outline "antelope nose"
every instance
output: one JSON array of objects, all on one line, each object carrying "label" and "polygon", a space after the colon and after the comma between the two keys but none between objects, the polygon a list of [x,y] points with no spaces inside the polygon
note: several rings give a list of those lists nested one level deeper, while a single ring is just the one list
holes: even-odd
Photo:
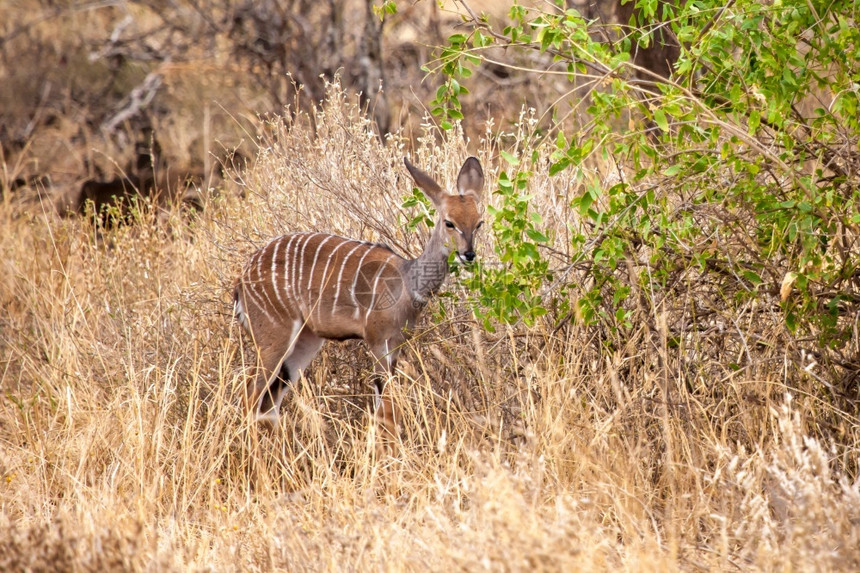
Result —
[{"label": "antelope nose", "polygon": [[470,250],[464,253],[464,257],[468,263],[474,261],[476,255],[475,252]]}]

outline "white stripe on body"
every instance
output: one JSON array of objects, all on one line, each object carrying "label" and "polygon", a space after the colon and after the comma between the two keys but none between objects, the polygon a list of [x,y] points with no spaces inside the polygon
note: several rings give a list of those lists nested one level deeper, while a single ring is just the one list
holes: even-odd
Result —
[{"label": "white stripe on body", "polygon": [[288,274],[292,270],[291,259],[292,254],[296,251],[302,238],[302,234],[293,234],[288,247],[283,254],[283,275],[282,279],[290,306],[292,310],[295,306],[296,291],[294,283]]},{"label": "white stripe on body", "polygon": [[351,241],[341,238],[341,243],[334,247],[329,254],[320,282],[320,286],[318,294],[317,309],[318,316],[322,319],[321,310],[319,307],[319,301],[321,301],[323,293],[327,287],[327,272],[332,259],[339,248]]},{"label": "white stripe on body", "polygon": [[312,284],[314,277],[314,272],[320,252],[322,248],[327,242],[333,238],[338,238],[333,235],[329,235],[322,241],[321,241],[316,250],[312,266],[309,275],[308,285],[307,290],[309,295],[311,294]]},{"label": "white stripe on body", "polygon": [[372,288],[372,295],[370,304],[365,315],[365,321],[368,319],[369,315],[373,308],[375,304],[379,278],[388,263],[394,255],[392,252],[385,260],[380,267],[375,276]]},{"label": "white stripe on body", "polygon": [[[274,251],[272,255],[271,272],[271,283],[277,299],[283,309],[286,310],[287,306],[281,295],[281,290],[278,286],[278,283],[276,275],[277,269],[277,255],[281,246],[284,241],[280,240],[274,244]],[[289,244],[288,242],[286,249],[289,250]]]},{"label": "white stripe on body", "polygon": [[296,292],[301,310],[303,315],[307,315],[308,311],[308,303],[305,294],[305,290],[301,288],[303,281],[303,271],[306,264],[305,253],[308,243],[314,238],[321,233],[316,232],[309,235],[308,236],[302,245],[299,257],[300,262],[299,267],[298,288]]},{"label": "white stripe on body", "polygon": [[355,275],[351,286],[350,293],[354,308],[353,315],[353,319],[358,319],[360,313],[359,306],[360,306],[356,298],[355,293],[356,286],[358,277],[362,267],[362,264],[367,255],[375,248],[375,245],[366,242],[368,248],[359,261],[357,266]]},{"label": "white stripe on body", "polygon": [[[274,324],[277,324],[277,320],[272,316],[266,308],[265,304],[256,289],[252,283],[243,280],[241,286],[242,296],[245,296],[249,298],[251,303],[263,312],[267,319]],[[248,324],[250,328],[250,320],[249,319]],[[249,333],[252,330],[249,328]]]},{"label": "white stripe on body", "polygon": [[[253,291],[252,296],[258,301],[257,306],[261,308],[272,323],[277,323],[277,320],[269,313],[264,304],[261,304],[262,298],[258,291],[258,287],[261,287],[262,293],[272,309],[275,309],[275,305],[272,300],[268,291],[263,284],[263,277],[264,275],[262,267],[263,257],[266,247],[257,252],[257,281],[252,280],[245,284]],[[274,242],[273,240],[270,244]]]},{"label": "white stripe on body", "polygon": [[[302,238],[306,237],[306,233],[298,233],[293,235],[296,240],[292,250],[287,253],[287,258],[284,264],[288,266],[290,276],[289,281],[289,285],[295,299],[298,290],[296,287],[296,283],[298,260],[298,245]],[[292,257],[292,261],[290,261],[290,257]]]},{"label": "white stripe on body", "polygon": [[351,249],[344,258],[338,276],[334,300],[332,307],[331,314],[334,315],[337,311],[339,296],[343,277],[343,273],[348,260],[357,249],[366,245],[362,242],[357,242],[356,246]]}]

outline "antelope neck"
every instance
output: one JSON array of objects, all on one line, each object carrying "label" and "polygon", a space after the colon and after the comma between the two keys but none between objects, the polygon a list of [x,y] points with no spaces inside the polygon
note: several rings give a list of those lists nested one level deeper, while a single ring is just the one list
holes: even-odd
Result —
[{"label": "antelope neck", "polygon": [[406,283],[412,296],[417,302],[424,303],[440,288],[448,273],[448,262],[449,250],[444,243],[443,221],[438,220],[421,256],[409,262],[406,271]]}]

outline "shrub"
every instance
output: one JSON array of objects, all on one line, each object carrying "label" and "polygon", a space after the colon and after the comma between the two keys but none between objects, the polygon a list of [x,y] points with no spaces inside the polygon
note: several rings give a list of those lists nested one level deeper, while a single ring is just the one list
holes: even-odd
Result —
[{"label": "shrub", "polygon": [[[485,274],[475,285],[485,316],[501,321],[532,320],[550,307],[561,309],[559,321],[572,316],[584,324],[602,324],[612,334],[631,330],[634,306],[641,303],[653,319],[676,294],[687,298],[673,318],[675,327],[730,313],[754,324],[778,312],[783,326],[776,333],[837,370],[828,373],[838,379],[855,369],[843,355],[850,350],[860,296],[857,290],[858,193],[860,173],[857,73],[860,37],[850,4],[785,0],[769,4],[746,0],[728,4],[707,0],[679,4],[639,0],[629,26],[599,25],[559,1],[545,11],[513,4],[504,28],[467,9],[468,31],[453,35],[426,69],[444,76],[431,110],[445,130],[461,117],[460,108],[472,70],[490,63],[508,65],[514,73],[539,75],[544,89],[562,91],[529,133],[502,157],[510,169],[501,171],[496,190],[503,207],[491,211],[501,268]],[[529,181],[540,161],[549,161],[550,176],[567,176],[574,191],[568,202],[569,254],[548,264],[545,230],[529,205]],[[671,42],[681,47],[670,79],[640,67],[633,54],[656,42]],[[742,346],[773,343],[758,333],[759,340],[741,340]]]}]

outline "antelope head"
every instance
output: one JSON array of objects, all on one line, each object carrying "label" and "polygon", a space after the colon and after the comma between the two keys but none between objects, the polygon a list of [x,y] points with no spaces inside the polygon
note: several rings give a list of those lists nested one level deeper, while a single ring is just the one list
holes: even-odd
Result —
[{"label": "antelope head", "polygon": [[426,173],[413,165],[404,157],[404,163],[418,186],[432,202],[438,213],[435,229],[425,250],[425,258],[447,258],[450,252],[455,252],[458,260],[462,263],[469,264],[475,260],[474,241],[476,233],[483,223],[481,219],[480,201],[484,180],[483,172],[479,161],[474,157],[469,157],[460,170],[457,181],[458,194],[448,194]]}]

